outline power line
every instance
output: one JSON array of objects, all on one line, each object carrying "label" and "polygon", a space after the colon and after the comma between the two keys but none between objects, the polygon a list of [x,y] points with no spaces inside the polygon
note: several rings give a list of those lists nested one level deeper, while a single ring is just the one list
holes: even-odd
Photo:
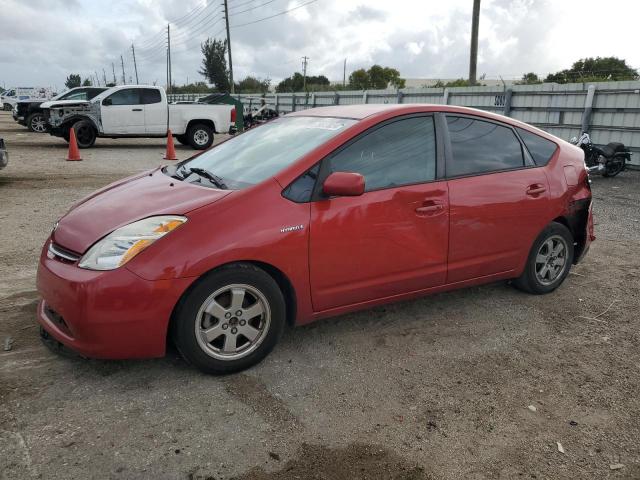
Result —
[{"label": "power line", "polygon": [[231,25],[232,28],[237,28],[258,23],[267,20],[283,15],[313,3],[317,2],[319,0],[310,0],[310,1],[289,9],[267,17],[253,21],[241,24]]},{"label": "power line", "polygon": [[211,18],[203,24],[196,28],[194,27],[190,30],[185,30],[174,36],[178,40],[192,37],[212,27],[224,19],[222,15],[221,17],[215,17]]},{"label": "power line", "polygon": [[243,6],[254,2],[256,0],[251,0],[238,4],[233,5],[233,4],[228,7],[231,9],[238,8]]},{"label": "power line", "polygon": [[252,10],[254,10],[261,7],[274,2],[275,0],[268,0],[268,1],[256,6],[240,11],[231,13],[230,12],[229,16],[232,16],[248,12]]}]

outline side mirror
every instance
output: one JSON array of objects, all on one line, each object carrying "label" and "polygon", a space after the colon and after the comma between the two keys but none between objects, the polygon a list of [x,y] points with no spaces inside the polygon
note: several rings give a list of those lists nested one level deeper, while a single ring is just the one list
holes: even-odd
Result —
[{"label": "side mirror", "polygon": [[365,190],[365,181],[363,176],[357,173],[345,172],[334,172],[327,177],[323,185],[323,193],[328,196],[359,196],[363,194]]},{"label": "side mirror", "polygon": [[106,98],[102,101],[102,105],[104,106],[108,106],[112,105],[112,99],[110,98]]}]

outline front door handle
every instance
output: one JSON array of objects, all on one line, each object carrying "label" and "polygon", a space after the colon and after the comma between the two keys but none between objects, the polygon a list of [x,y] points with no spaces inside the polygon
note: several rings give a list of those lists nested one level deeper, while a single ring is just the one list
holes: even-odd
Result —
[{"label": "front door handle", "polygon": [[526,194],[532,196],[538,195],[543,193],[546,192],[546,187],[540,184],[533,184],[528,187],[526,191]]},{"label": "front door handle", "polygon": [[444,207],[442,204],[431,201],[425,201],[422,206],[416,208],[415,211],[417,214],[421,216],[434,215],[438,214],[443,211]]},{"label": "front door handle", "polygon": [[143,110],[140,108],[135,108],[133,109],[132,110],[132,111],[136,112],[140,112]]}]

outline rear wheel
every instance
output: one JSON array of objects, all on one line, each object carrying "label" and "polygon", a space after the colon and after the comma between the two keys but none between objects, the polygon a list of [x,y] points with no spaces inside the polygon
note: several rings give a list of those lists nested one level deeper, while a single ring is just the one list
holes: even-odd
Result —
[{"label": "rear wheel", "polygon": [[194,149],[199,150],[203,150],[208,148],[212,145],[213,141],[213,129],[209,126],[205,124],[195,124],[188,128],[187,136],[189,143]]},{"label": "rear wheel", "polygon": [[38,133],[43,133],[47,132],[48,128],[46,118],[42,113],[38,112],[34,112],[28,116],[26,121],[27,127],[30,131]]},{"label": "rear wheel", "polygon": [[264,271],[252,265],[236,264],[218,269],[202,279],[183,299],[176,310],[173,320],[173,338],[178,349],[184,358],[204,372],[218,374],[235,372],[249,367],[261,361],[273,348],[282,334],[285,323],[285,303],[282,293],[273,278]]},{"label": "rear wheel", "polygon": [[616,157],[610,161],[606,163],[605,169],[602,175],[606,177],[611,177],[615,176],[621,172],[625,167],[625,157]]},{"label": "rear wheel", "polygon": [[76,136],[77,143],[79,148],[90,148],[95,144],[97,133],[95,129],[91,123],[85,120],[80,120],[74,124],[72,128],[74,129]]},{"label": "rear wheel", "polygon": [[524,291],[535,294],[544,294],[555,290],[564,280],[568,274],[573,261],[574,251],[573,238],[567,227],[557,222],[553,222],[545,228],[535,241],[528,257],[524,271],[520,277],[513,282],[516,287]]},{"label": "rear wheel", "polygon": [[11,105],[7,103],[4,103],[3,106],[3,110],[6,111],[11,111],[13,109]]}]

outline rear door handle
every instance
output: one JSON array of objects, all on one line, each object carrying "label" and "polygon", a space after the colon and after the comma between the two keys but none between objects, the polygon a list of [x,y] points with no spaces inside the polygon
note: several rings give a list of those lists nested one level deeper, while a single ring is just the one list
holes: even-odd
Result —
[{"label": "rear door handle", "polygon": [[434,215],[440,213],[445,208],[442,204],[431,201],[425,201],[422,206],[416,208],[415,211],[418,215],[424,216],[429,215]]},{"label": "rear door handle", "polygon": [[132,110],[132,111],[136,112],[140,112],[143,110],[140,108],[135,108],[133,109]]},{"label": "rear door handle", "polygon": [[541,194],[545,192],[546,192],[546,188],[542,185],[538,184],[534,184],[529,186],[526,191],[526,194],[532,196]]}]

